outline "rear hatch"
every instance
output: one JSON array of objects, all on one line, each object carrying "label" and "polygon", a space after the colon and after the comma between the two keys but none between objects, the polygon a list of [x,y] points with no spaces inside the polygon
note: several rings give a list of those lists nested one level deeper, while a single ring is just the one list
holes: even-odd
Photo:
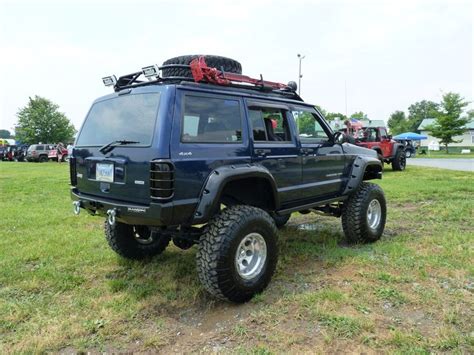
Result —
[{"label": "rear hatch", "polygon": [[160,103],[161,93],[154,91],[111,95],[94,103],[87,116],[76,141],[71,166],[71,179],[75,179],[76,187],[79,193],[115,200],[143,204],[148,204],[150,200],[150,162],[158,157],[165,158],[159,154],[157,147],[156,126]]}]

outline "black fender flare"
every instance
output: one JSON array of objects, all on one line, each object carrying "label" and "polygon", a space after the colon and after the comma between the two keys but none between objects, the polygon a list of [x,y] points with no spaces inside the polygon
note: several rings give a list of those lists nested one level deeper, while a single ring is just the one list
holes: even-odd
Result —
[{"label": "black fender flare", "polygon": [[405,148],[405,146],[403,144],[399,143],[395,143],[393,144],[392,157],[390,158],[394,159],[396,155],[398,150],[400,149],[404,150]]},{"label": "black fender flare", "polygon": [[348,195],[355,191],[360,184],[364,179],[367,167],[373,168],[374,172],[373,176],[368,177],[371,179],[375,178],[382,179],[382,165],[381,161],[377,158],[368,156],[357,156],[353,162],[352,165],[351,171],[349,175],[349,179],[346,185],[344,190],[343,195]]},{"label": "black fender flare", "polygon": [[375,151],[379,154],[380,154],[384,155],[383,154],[382,150],[380,146],[377,145],[370,148]]},{"label": "black fender flare", "polygon": [[255,164],[243,164],[241,165],[232,165],[222,166],[212,171],[209,175],[201,191],[199,201],[194,213],[192,224],[198,224],[207,222],[211,215],[219,206],[221,194],[225,186],[228,182],[246,178],[262,178],[268,181],[271,187],[273,195],[273,201],[276,209],[278,209],[280,202],[276,183],[270,171],[261,165]]}]

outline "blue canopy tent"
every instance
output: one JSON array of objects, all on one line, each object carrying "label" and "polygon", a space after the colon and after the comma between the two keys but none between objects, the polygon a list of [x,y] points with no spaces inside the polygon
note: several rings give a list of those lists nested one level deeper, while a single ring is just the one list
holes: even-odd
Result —
[{"label": "blue canopy tent", "polygon": [[407,132],[403,133],[393,137],[393,139],[398,140],[418,140],[427,139],[427,136],[416,133],[410,132]]}]

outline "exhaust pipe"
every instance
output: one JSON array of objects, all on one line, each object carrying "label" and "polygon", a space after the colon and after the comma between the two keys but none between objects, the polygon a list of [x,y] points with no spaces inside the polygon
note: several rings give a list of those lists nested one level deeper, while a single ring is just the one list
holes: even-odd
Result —
[{"label": "exhaust pipe", "polygon": [[116,209],[110,209],[106,211],[107,215],[107,220],[110,226],[114,226],[116,222]]},{"label": "exhaust pipe", "polygon": [[81,202],[79,201],[75,201],[71,204],[73,204],[73,212],[75,215],[79,215],[80,213],[81,206]]}]

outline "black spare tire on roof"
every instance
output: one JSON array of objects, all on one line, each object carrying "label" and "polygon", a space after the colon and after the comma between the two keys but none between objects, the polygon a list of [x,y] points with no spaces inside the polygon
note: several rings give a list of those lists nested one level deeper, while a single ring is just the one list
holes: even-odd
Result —
[{"label": "black spare tire on roof", "polygon": [[[203,56],[208,67],[212,67],[229,72],[238,74],[242,74],[242,67],[240,63],[233,59],[220,56],[208,55],[187,55],[183,56],[180,56],[169,59],[164,62],[162,66],[174,64],[189,65],[191,61],[202,56]],[[169,68],[164,68],[162,71],[162,77],[187,77],[192,78],[192,74],[190,68],[173,67]]]}]

